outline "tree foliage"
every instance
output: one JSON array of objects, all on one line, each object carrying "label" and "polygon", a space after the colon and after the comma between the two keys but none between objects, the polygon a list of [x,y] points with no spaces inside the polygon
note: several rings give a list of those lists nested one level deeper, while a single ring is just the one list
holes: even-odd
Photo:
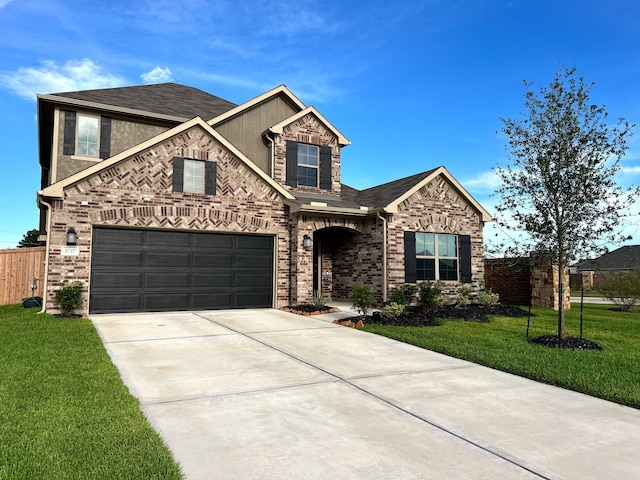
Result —
[{"label": "tree foliage", "polygon": [[[638,188],[624,189],[617,184],[614,175],[621,169],[620,162],[627,149],[627,140],[635,126],[620,118],[612,127],[608,122],[605,107],[591,104],[589,100],[592,83],[587,85],[582,77],[576,79],[576,69],[561,67],[548,87],[542,88],[538,94],[530,90],[531,84],[526,82],[525,106],[528,111],[522,118],[502,118],[503,126],[502,131],[508,138],[507,152],[512,165],[495,169],[501,184],[497,191],[501,199],[496,211],[511,218],[517,228],[526,231],[531,240],[525,244],[518,242],[510,249],[522,252],[523,246],[557,265],[561,272],[573,260],[591,253],[602,252],[604,242],[614,243],[628,239],[618,231],[624,219],[624,210],[638,197]],[[558,315],[558,337],[564,338],[564,315],[563,304],[561,300]],[[562,299],[563,284],[561,279],[559,298]]]},{"label": "tree foliage", "polygon": [[28,247],[41,246],[45,243],[39,240],[39,229],[33,229],[26,232],[23,237],[19,242],[17,246],[19,248],[24,248]]}]

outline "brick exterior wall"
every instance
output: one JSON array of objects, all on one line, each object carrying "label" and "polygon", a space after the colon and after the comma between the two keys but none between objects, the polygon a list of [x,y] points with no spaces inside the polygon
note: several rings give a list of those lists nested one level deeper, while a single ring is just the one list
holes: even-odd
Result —
[{"label": "brick exterior wall", "polygon": [[[199,127],[195,127],[66,189],[64,199],[52,202],[50,238],[48,289],[46,295],[47,309],[54,311],[53,294],[64,280],[80,280],[85,286],[85,300],[89,289],[92,227],[97,226],[109,226],[197,231],[249,233],[273,235],[277,238],[276,303],[280,307],[289,303],[290,238],[289,213],[280,194]],[[217,192],[215,196],[201,194],[172,192],[172,160],[174,156],[200,159],[217,162]],[[80,255],[72,257],[59,255],[69,226],[77,230]],[[85,314],[88,307],[85,301]]]},{"label": "brick exterior wall", "polygon": [[[465,201],[465,199],[441,176],[434,179],[416,192],[399,205],[397,213],[388,217],[388,266],[389,290],[405,282],[404,249],[404,232],[408,231],[462,235],[471,235],[472,270],[472,282],[470,286],[473,290],[477,290],[484,277],[483,246],[483,225],[480,214]],[[453,281],[444,282],[446,292],[451,295],[456,293],[461,282]]]}]

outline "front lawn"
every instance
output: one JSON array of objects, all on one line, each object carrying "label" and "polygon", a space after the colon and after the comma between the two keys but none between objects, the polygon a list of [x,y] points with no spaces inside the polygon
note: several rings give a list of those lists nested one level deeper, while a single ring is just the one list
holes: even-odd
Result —
[{"label": "front lawn", "polygon": [[[490,317],[490,323],[467,322],[453,319],[443,320],[440,326],[430,327],[406,327],[374,325],[366,325],[365,330],[428,349],[542,382],[581,392],[625,405],[640,408],[640,313],[628,313],[613,311],[612,305],[584,304],[584,337],[597,343],[603,347],[603,351],[587,351],[554,349],[530,344],[525,337],[527,318]],[[533,308],[532,312],[530,338],[542,335],[555,334],[557,330],[557,312],[550,309]],[[574,303],[566,315],[566,335],[579,337],[579,305]]]},{"label": "front lawn", "polygon": [[169,450],[141,412],[137,401],[122,383],[117,370],[111,362],[90,319],[58,319],[48,314],[37,315],[38,308],[25,309],[20,305],[0,306],[0,430],[0,479],[180,479],[182,475]]}]

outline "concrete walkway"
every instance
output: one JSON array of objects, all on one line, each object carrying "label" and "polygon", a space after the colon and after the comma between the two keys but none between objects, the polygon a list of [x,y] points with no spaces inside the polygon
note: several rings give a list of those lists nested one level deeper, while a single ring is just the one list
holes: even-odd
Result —
[{"label": "concrete walkway", "polygon": [[131,393],[140,399],[142,409],[173,451],[188,479],[547,479],[640,479],[640,411],[517,377],[364,332],[331,324],[332,319],[350,315],[346,312],[306,318],[272,309],[167,313],[96,315],[91,317]]}]

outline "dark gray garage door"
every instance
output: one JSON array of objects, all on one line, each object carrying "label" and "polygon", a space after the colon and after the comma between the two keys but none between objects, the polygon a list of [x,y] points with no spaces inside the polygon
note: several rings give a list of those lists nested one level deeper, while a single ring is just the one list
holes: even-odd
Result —
[{"label": "dark gray garage door", "polygon": [[90,305],[90,313],[194,310],[211,309],[272,307],[273,291],[273,237],[268,236],[156,231],[103,228],[93,228]]}]

